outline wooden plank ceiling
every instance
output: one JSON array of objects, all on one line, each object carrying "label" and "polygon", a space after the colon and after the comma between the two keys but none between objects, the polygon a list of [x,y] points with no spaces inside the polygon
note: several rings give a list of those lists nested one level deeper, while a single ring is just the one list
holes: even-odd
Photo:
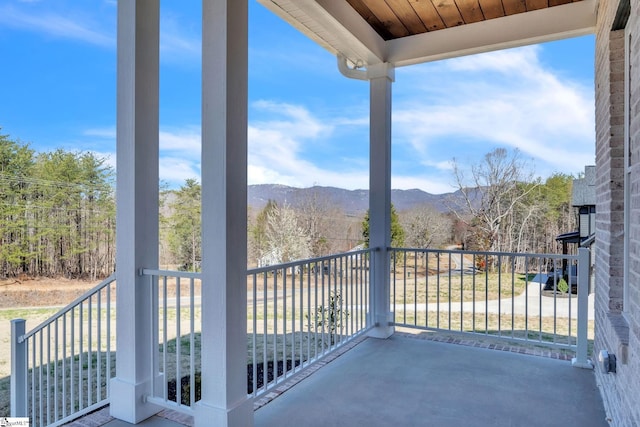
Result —
[{"label": "wooden plank ceiling", "polygon": [[574,2],[582,0],[346,0],[375,30],[383,39],[388,40],[482,21]]}]

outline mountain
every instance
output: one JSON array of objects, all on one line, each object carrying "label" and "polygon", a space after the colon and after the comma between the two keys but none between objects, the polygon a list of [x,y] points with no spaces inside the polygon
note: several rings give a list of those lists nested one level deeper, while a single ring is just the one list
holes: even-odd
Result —
[{"label": "mountain", "polygon": [[[308,188],[298,188],[275,184],[262,184],[258,185],[249,185],[248,190],[248,205],[256,210],[260,210],[267,204],[268,200],[275,200],[278,204],[287,203],[293,206],[299,205],[305,201],[314,198],[330,203],[342,209],[346,214],[359,216],[364,214],[369,207],[368,190],[349,190],[333,187],[316,186]],[[429,205],[441,212],[449,212],[446,200],[461,200],[461,195],[459,191],[436,195],[417,189],[409,190],[392,190],[392,202],[398,212],[422,205]]]}]

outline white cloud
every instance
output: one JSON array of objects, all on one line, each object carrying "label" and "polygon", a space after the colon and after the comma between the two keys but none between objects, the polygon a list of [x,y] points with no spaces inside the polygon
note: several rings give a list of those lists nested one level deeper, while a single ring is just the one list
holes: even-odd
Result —
[{"label": "white cloud", "polygon": [[200,175],[199,171],[200,167],[199,162],[197,162],[186,159],[175,157],[161,156],[159,163],[160,179],[169,183],[171,187],[183,185],[186,179],[195,179],[200,182]]},{"label": "white cloud", "polygon": [[[0,24],[7,27],[36,32],[59,38],[69,39],[108,48],[116,48],[116,2],[108,0],[104,2],[111,10],[111,15],[105,16],[104,9],[74,8],[70,15],[67,10],[61,11],[45,10],[41,4],[36,8],[27,6],[32,3],[38,3],[42,0],[19,0],[26,5],[21,8],[10,6],[0,6]],[[160,32],[160,40],[161,58],[163,62],[180,63],[199,63],[201,51],[201,32],[199,26],[191,31],[181,24],[168,13],[163,13],[161,17]]]},{"label": "white cloud", "polygon": [[330,119],[322,120],[301,106],[265,101],[253,103],[253,107],[268,115],[270,118],[251,122],[248,129],[249,153],[248,179],[250,184],[276,183],[301,187],[316,185],[334,186],[353,189],[358,188],[368,188],[368,169],[362,169],[359,161],[349,162],[354,166],[345,170],[344,163],[336,159],[336,169],[329,169],[318,166],[305,148],[310,144],[317,145],[336,143],[333,132],[338,133],[336,122]]},{"label": "white cloud", "polygon": [[403,176],[394,174],[392,178],[392,189],[419,189],[429,193],[436,194],[448,193],[456,190],[453,186],[443,181],[440,177],[432,179],[424,178],[413,176]]},{"label": "white cloud", "polygon": [[451,160],[447,160],[438,162],[434,162],[430,161],[426,160],[428,161],[424,161],[421,163],[425,166],[434,168],[439,171],[445,171],[449,172],[453,171],[453,163]]},{"label": "white cloud", "polygon": [[201,153],[201,132],[199,127],[191,126],[187,126],[183,128],[173,129],[164,129],[159,132],[159,136],[160,152],[174,152],[179,153],[183,156],[192,158],[195,157],[199,157]]},{"label": "white cloud", "polygon": [[538,62],[538,57],[540,50],[540,46],[535,45],[515,49],[496,51],[475,55],[465,56],[449,60],[447,65],[450,70],[457,71],[465,71],[480,72],[495,71],[503,74],[516,73],[525,73],[531,69],[531,64]]},{"label": "white cloud", "polygon": [[[585,164],[593,163],[594,135],[593,89],[559,76],[540,62],[541,47],[529,47],[400,69],[394,86],[393,137],[394,150],[392,184],[394,188],[418,188],[433,193],[452,192],[451,158],[456,157],[462,164],[476,161],[497,146],[518,148],[525,158],[531,158],[537,175],[545,176],[555,171],[573,173],[582,171]],[[352,189],[369,187],[368,152],[358,153],[344,136],[346,132],[366,146],[368,138],[368,118],[337,101],[329,113],[318,113],[301,104],[261,100],[250,103],[250,122],[248,128],[248,180],[250,184],[275,183],[304,187],[318,184]],[[180,185],[188,178],[198,178],[200,174],[200,126],[161,128],[160,137],[162,179],[174,186]],[[85,135],[115,140],[115,128],[88,130]]]},{"label": "white cloud", "polygon": [[[200,128],[195,126],[186,126],[182,128],[164,128],[159,131],[160,159],[160,179],[166,182],[172,187],[177,187],[183,184],[185,180],[189,178],[200,179]],[[95,145],[116,147],[116,127],[106,127],[104,128],[90,128],[82,132],[85,138],[84,142],[77,146],[90,146]],[[116,163],[116,152],[104,152],[92,150],[91,151],[107,159],[108,164],[115,167]]]},{"label": "white cloud", "polygon": [[103,47],[115,47],[115,36],[107,31],[101,31],[99,23],[86,16],[79,16],[65,15],[57,13],[45,12],[36,13],[32,10],[29,12],[19,10],[11,6],[0,7],[0,25],[8,27],[43,33],[50,36],[74,40]]},{"label": "white cloud", "polygon": [[[553,171],[578,172],[594,161],[594,134],[593,89],[559,77],[550,69],[544,68],[539,59],[540,47],[534,46],[455,59],[433,66],[423,65],[399,76],[398,81],[407,78],[403,86],[414,92],[402,95],[394,110],[395,142],[410,146],[422,164],[439,164],[461,154],[453,151],[452,143],[463,144],[466,148],[463,155],[483,155],[496,146],[518,148],[527,157],[533,158],[538,168],[537,173],[544,175]],[[431,82],[432,88],[423,81]]]},{"label": "white cloud", "polygon": [[115,140],[116,136],[116,127],[107,127],[105,128],[93,128],[87,129],[82,132],[83,135],[88,136]]},{"label": "white cloud", "polygon": [[160,38],[161,60],[174,63],[187,61],[190,63],[199,63],[201,54],[201,31],[199,26],[189,31],[188,26],[182,23],[171,15],[161,11]]},{"label": "white cloud", "polygon": [[[300,187],[307,187],[315,184],[353,189],[360,188],[368,188],[368,162],[364,159],[356,157],[330,159],[329,163],[335,165],[335,168],[320,167],[309,152],[309,148],[316,148],[338,143],[341,127],[361,126],[369,122],[342,116],[335,118],[319,118],[303,106],[262,100],[250,104],[260,118],[251,122],[248,127],[248,184],[277,183]],[[164,127],[159,131],[160,155],[160,171],[161,179],[173,187],[181,185],[188,178],[200,179],[201,131],[200,126],[184,126],[182,127]],[[86,138],[97,139],[99,145],[115,145],[116,127],[86,129],[83,134]],[[363,127],[364,135],[368,133],[367,127]]]},{"label": "white cloud", "polygon": [[256,121],[252,124],[258,128],[264,128],[285,134],[292,138],[299,138],[314,139],[318,137],[323,133],[328,133],[333,130],[333,126],[326,122],[322,122],[311,114],[307,109],[302,106],[285,103],[279,103],[271,101],[260,100],[252,103],[253,108],[263,113],[267,113],[271,118],[265,121]]}]

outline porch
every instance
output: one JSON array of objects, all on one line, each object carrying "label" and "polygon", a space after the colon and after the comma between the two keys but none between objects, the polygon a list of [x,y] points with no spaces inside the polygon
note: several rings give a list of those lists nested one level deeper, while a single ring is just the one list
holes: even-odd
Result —
[{"label": "porch", "polygon": [[[562,353],[461,336],[456,337],[430,332],[408,333],[400,332],[385,340],[366,338],[334,360],[312,373],[304,371],[275,390],[275,394],[295,383],[292,387],[255,411],[255,426],[351,426],[426,425],[449,426],[471,425],[512,426],[607,426],[603,405],[591,370],[573,369]],[[193,425],[193,418],[174,412],[166,411],[139,425],[162,427]],[[71,424],[71,426],[99,426],[118,427],[131,425],[123,421],[110,419],[108,408]],[[253,407],[261,405],[258,400]]]},{"label": "porch", "polygon": [[[245,369],[231,380],[244,386],[248,402],[257,410],[297,382],[293,389],[256,412],[256,425],[268,425],[269,413],[288,411],[285,401],[307,414],[344,411],[339,420],[356,411],[376,415],[369,407],[398,400],[396,418],[434,417],[454,411],[419,412],[448,407],[482,408],[494,405],[510,413],[513,406],[538,415],[542,401],[547,415],[549,405],[561,405],[552,418],[561,420],[584,407],[601,408],[595,389],[592,371],[573,368],[590,368],[588,340],[593,338],[593,295],[589,295],[589,249],[580,249],[579,255],[527,254],[446,250],[389,248],[389,257],[383,262],[389,272],[389,303],[394,329],[402,328],[406,335],[391,334],[388,340],[375,339],[373,285],[375,278],[375,248],[250,270],[246,273],[246,329],[243,355],[237,358]],[[110,386],[122,353],[117,345],[115,306],[118,291],[113,276],[32,331],[24,334],[24,321],[15,321],[12,373],[12,414],[29,417],[36,426],[60,425],[119,400]],[[201,274],[144,269],[139,271],[152,305],[149,321],[151,334],[141,342],[150,354],[147,367],[152,383],[143,400],[157,411],[163,408],[179,412],[187,424],[196,413],[202,394],[202,373],[206,365],[203,350],[202,283]],[[543,293],[542,288],[565,263],[575,266],[578,294],[555,292]],[[77,425],[128,425],[113,421],[102,411]],[[467,347],[430,342],[436,340],[466,344]],[[368,401],[373,392],[382,394],[379,400]],[[429,390],[450,390],[432,397]],[[431,407],[420,403],[428,393]],[[491,271],[474,266],[492,264]],[[516,355],[486,349],[505,349]],[[384,386],[403,383],[403,389]],[[314,372],[313,379],[299,381]],[[589,420],[603,420],[594,414]],[[310,424],[318,419],[308,415]]]},{"label": "porch", "polygon": [[[107,285],[36,330],[25,334],[23,323],[14,330],[16,376],[12,374],[12,414],[31,417],[36,426],[56,425],[110,403],[110,413],[120,419],[154,426],[159,408],[175,409],[195,418],[195,425],[332,425],[361,425],[415,424],[417,419],[435,423],[471,424],[508,425],[589,425],[605,418],[590,371],[574,370],[568,362],[395,337],[396,326],[507,338],[575,352],[574,366],[588,367],[588,298],[589,254],[585,248],[580,256],[390,249],[391,163],[391,89],[396,66],[588,33],[595,23],[593,0],[558,6],[562,17],[569,18],[581,11],[578,19],[538,28],[539,19],[549,21],[547,13],[537,13],[525,30],[519,17],[503,19],[514,32],[487,31],[496,27],[476,26],[487,34],[505,34],[504,39],[488,40],[467,34],[470,44],[416,43],[420,46],[442,46],[447,52],[407,52],[400,44],[383,42],[368,28],[364,45],[351,34],[362,34],[364,21],[342,1],[335,19],[316,2],[305,2],[303,13],[329,20],[332,33],[336,24],[356,20],[355,33],[347,33],[346,50],[333,47],[341,70],[352,77],[370,81],[370,249],[249,271],[247,278],[247,196],[247,5],[245,1],[203,2],[202,109],[202,273],[167,272],[158,269],[158,237],[159,1],[118,3],[117,287],[112,278]],[[577,265],[579,296],[542,296],[542,275],[555,274],[564,259]],[[274,393],[297,376],[312,371],[335,352],[362,338],[363,342],[254,414],[253,403]],[[118,307],[117,322],[112,314],[111,302]],[[110,427],[128,424],[113,420]]]}]

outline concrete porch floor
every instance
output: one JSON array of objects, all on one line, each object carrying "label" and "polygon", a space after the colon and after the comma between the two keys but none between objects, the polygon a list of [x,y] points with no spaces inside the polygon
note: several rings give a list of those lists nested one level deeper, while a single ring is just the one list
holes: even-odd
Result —
[{"label": "concrete porch floor", "polygon": [[[255,427],[352,426],[562,426],[603,427],[608,425],[593,371],[573,368],[569,362],[551,358],[417,339],[400,333],[386,340],[367,339],[256,411]],[[174,421],[156,416],[139,425],[150,427],[173,427],[191,424],[190,419]],[[104,423],[73,423],[78,426],[95,426],[122,427],[131,425],[117,419]]]}]

